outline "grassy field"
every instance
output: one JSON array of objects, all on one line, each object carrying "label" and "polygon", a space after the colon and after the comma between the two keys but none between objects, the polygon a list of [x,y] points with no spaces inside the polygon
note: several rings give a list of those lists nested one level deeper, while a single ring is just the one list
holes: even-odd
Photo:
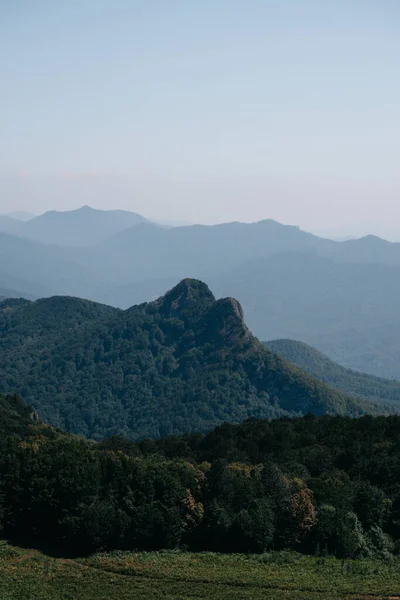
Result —
[{"label": "grassy field", "polygon": [[75,560],[50,558],[37,551],[2,547],[0,551],[0,600],[201,600],[237,600],[248,599],[295,600],[364,599],[400,599],[400,562],[360,561],[341,561],[334,559],[320,559],[285,553],[256,556],[178,553],[172,552],[148,553],[113,553]]}]

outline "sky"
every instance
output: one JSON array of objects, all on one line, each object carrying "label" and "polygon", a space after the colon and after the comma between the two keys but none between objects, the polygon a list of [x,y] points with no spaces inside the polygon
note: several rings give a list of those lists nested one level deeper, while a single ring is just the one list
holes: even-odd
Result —
[{"label": "sky", "polygon": [[95,207],[129,209],[150,217],[208,223],[237,220],[248,221],[271,218],[318,232],[336,231],[343,234],[372,232],[400,237],[400,0],[95,0],[0,0],[0,211],[25,210],[40,212],[51,209],[68,210],[87,204]]}]

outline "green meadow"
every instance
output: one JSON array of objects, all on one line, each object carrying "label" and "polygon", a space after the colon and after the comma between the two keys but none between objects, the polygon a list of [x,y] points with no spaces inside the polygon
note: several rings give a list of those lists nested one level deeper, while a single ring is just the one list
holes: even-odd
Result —
[{"label": "green meadow", "polygon": [[257,555],[226,555],[210,553],[154,552],[98,554],[88,558],[80,559],[52,558],[34,550],[27,550],[3,545],[0,555],[0,600],[196,600],[239,600],[243,599],[304,600],[354,599],[359,598],[400,599],[400,562],[396,559],[391,561],[363,560],[354,561],[311,557],[285,552]]}]

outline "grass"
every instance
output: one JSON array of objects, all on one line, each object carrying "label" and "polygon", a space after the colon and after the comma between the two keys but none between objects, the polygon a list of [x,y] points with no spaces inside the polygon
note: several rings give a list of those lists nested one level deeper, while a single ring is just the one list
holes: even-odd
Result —
[{"label": "grass", "polygon": [[400,562],[366,561],[341,561],[333,558],[321,559],[289,553],[271,553],[259,556],[225,555],[208,553],[198,554],[174,552],[130,553],[111,553],[78,560],[50,558],[37,551],[0,546],[0,600],[206,600],[292,600],[377,599],[400,598]]}]

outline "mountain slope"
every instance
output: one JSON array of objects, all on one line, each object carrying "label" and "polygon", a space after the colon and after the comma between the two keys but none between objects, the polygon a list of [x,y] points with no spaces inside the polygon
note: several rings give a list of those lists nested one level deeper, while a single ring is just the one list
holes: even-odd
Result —
[{"label": "mountain slope", "polygon": [[15,234],[18,235],[22,231],[24,227],[24,223],[19,220],[8,215],[0,215],[0,231],[6,233],[13,235]]},{"label": "mountain slope", "polygon": [[396,266],[400,266],[400,243],[388,241],[373,235],[368,235],[361,238],[348,240],[342,242],[331,248],[331,253],[327,247],[324,255],[348,262],[382,264]]},{"label": "mountain slope", "polygon": [[325,355],[305,343],[293,340],[282,339],[265,342],[266,347],[315,377],[332,387],[346,393],[351,393],[371,401],[400,403],[400,382],[381,378],[347,369],[331,360]]},{"label": "mountain slope", "polygon": [[[39,283],[35,280],[22,279],[10,273],[0,271],[0,291],[3,296],[12,298],[15,297],[25,298],[31,300],[51,295],[51,289]],[[1,256],[1,243],[2,239],[0,234],[0,258]],[[14,261],[6,261],[9,263]],[[10,269],[11,272],[14,269]]]},{"label": "mountain slope", "polygon": [[0,394],[0,438],[3,441],[7,435],[13,435],[17,434],[22,435],[26,433],[30,424],[32,424],[32,409],[25,404],[20,398],[15,395],[7,395],[5,396]]},{"label": "mountain slope", "polygon": [[160,299],[122,311],[75,298],[53,298],[32,302],[21,300],[7,300],[0,304],[0,390],[20,393],[28,403],[36,407],[43,419],[70,431],[98,438],[119,432],[134,438],[209,429],[222,421],[239,422],[249,417],[274,417],[307,413],[335,413],[355,415],[378,410],[371,404],[336,392],[269,351],[252,335],[244,323],[242,310],[238,302],[231,298],[216,300],[206,285],[199,281],[186,279]]},{"label": "mountain slope", "polygon": [[[4,233],[0,233],[0,283],[6,287],[21,289],[25,292],[37,296],[45,296],[53,294],[67,294],[94,297],[97,289],[101,289],[101,285],[92,272],[74,260],[71,253],[66,249],[56,246],[50,246]],[[12,283],[13,280],[22,282],[17,286]]]}]

